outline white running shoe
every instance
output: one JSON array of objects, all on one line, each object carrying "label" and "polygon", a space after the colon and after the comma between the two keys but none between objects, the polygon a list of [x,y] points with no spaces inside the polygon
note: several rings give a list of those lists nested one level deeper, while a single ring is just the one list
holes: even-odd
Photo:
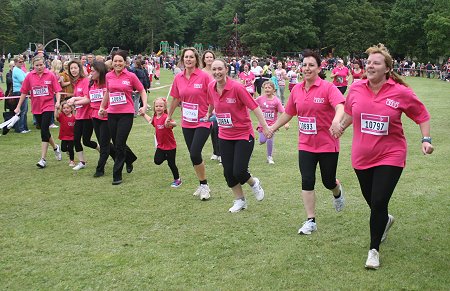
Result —
[{"label": "white running shoe", "polygon": [[213,154],[210,159],[213,160],[217,160],[218,158],[218,156],[214,154]]},{"label": "white running shoe", "polygon": [[339,181],[340,180],[336,180],[339,186],[340,194],[341,195],[340,197],[336,199],[335,197],[333,200],[333,205],[336,211],[338,212],[342,211],[345,205],[344,191],[342,185]]},{"label": "white running shoe", "polygon": [[202,189],[201,185],[199,185],[195,192],[194,191],[193,196],[197,196],[198,197],[199,196],[201,191],[202,191]]},{"label": "white running shoe", "polygon": [[222,165],[222,161],[221,156],[218,156],[219,165]]},{"label": "white running shoe", "polygon": [[312,232],[317,230],[317,226],[315,222],[314,223],[311,219],[306,221],[305,221],[302,226],[298,231],[298,234],[307,235],[311,234]]},{"label": "white running shoe", "polygon": [[56,145],[56,149],[54,149],[54,153],[55,153],[56,160],[60,161],[62,160],[62,156],[61,152],[60,147],[57,143]]},{"label": "white running shoe", "polygon": [[365,268],[370,269],[378,269],[380,265],[379,258],[379,252],[375,249],[371,249],[368,253],[368,257],[365,264]]},{"label": "white running shoe", "polygon": [[46,167],[46,163],[45,159],[41,158],[37,163],[37,165],[36,163],[37,167],[41,168],[42,169]]},{"label": "white running shoe", "polygon": [[262,201],[264,198],[265,194],[263,188],[261,186],[260,182],[258,178],[255,177],[253,178],[255,182],[253,186],[251,186],[252,190],[254,193],[255,197],[258,201]]},{"label": "white running shoe", "polygon": [[73,166],[73,170],[77,171],[81,169],[84,169],[86,167],[85,164],[84,164],[81,162],[79,162],[78,165],[77,164],[74,168]]},{"label": "white running shoe", "polygon": [[389,231],[390,227],[391,227],[395,220],[393,216],[389,214],[388,215],[388,221],[385,228],[384,232],[381,239],[381,242],[384,242],[387,237],[387,235]]},{"label": "white running shoe", "polygon": [[246,200],[238,199],[233,201],[233,205],[230,209],[229,207],[229,212],[234,213],[238,212],[247,208],[247,204]]},{"label": "white running shoe", "polygon": [[69,163],[69,167],[73,167],[72,168],[76,166],[76,165],[74,161],[70,161]]},{"label": "white running shoe", "polygon": [[208,200],[210,197],[210,189],[208,185],[207,184],[203,184],[199,187],[201,187],[201,190],[199,194],[200,198],[200,200],[205,201],[203,200]]},{"label": "white running shoe", "polygon": [[272,156],[268,156],[267,159],[268,164],[275,164]]}]

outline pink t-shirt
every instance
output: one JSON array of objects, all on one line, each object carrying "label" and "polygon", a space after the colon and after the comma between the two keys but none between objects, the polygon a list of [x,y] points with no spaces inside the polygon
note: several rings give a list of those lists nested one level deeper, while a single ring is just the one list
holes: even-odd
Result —
[{"label": "pink t-shirt", "polygon": [[54,111],[55,107],[54,99],[54,94],[62,90],[58,80],[52,72],[47,69],[45,69],[41,77],[37,74],[35,70],[31,71],[25,78],[22,85],[20,92],[27,95],[30,90],[31,100],[31,106],[33,114],[42,114],[43,112]]},{"label": "pink t-shirt", "polygon": [[189,79],[185,78],[186,71],[175,76],[170,93],[171,97],[177,98],[181,100],[182,118],[181,126],[184,128],[194,128],[203,127],[208,128],[211,126],[211,122],[201,122],[200,119],[204,117],[208,111],[207,92],[208,84],[213,80],[211,75],[197,68],[191,75]]},{"label": "pink t-shirt", "polygon": [[384,84],[376,96],[368,86],[368,80],[365,79],[351,85],[345,106],[345,112],[353,117],[352,165],[356,169],[362,170],[382,165],[386,165],[404,167],[406,162],[407,148],[406,140],[403,131],[401,118],[403,112],[418,125],[429,120],[430,116],[426,108],[411,89],[395,82],[391,78]]},{"label": "pink t-shirt", "polygon": [[243,81],[244,81],[244,86],[247,91],[251,94],[253,94],[255,91],[254,87],[253,82],[255,79],[255,75],[251,72],[249,71],[248,73],[244,72],[239,73],[239,79]]},{"label": "pink t-shirt", "polygon": [[285,86],[285,80],[286,74],[286,70],[282,69],[277,69],[276,68],[275,73],[278,83],[279,86]]},{"label": "pink t-shirt", "polygon": [[298,83],[292,90],[284,112],[290,115],[298,117],[299,129],[299,134],[298,149],[301,150],[315,153],[330,152],[339,152],[340,146],[339,139],[336,139],[328,132],[335,114],[335,107],[339,104],[343,104],[345,100],[341,92],[334,85],[318,77],[315,82],[307,92],[305,89],[305,82]]},{"label": "pink t-shirt", "polygon": [[[74,90],[73,92],[75,97],[81,97],[88,98],[89,92],[89,82],[88,78],[79,78],[73,86]],[[75,105],[76,112],[75,119],[78,120],[91,119],[91,108],[88,102],[87,104],[81,105]]]},{"label": "pink t-shirt", "polygon": [[100,108],[101,102],[106,92],[106,84],[99,86],[97,81],[95,81],[89,89],[89,93],[91,112],[91,118],[94,118],[102,120],[107,120],[107,116],[105,117],[101,117],[97,114]]},{"label": "pink t-shirt", "polygon": [[332,74],[334,74],[336,75],[333,80],[333,84],[336,86],[340,87],[347,86],[348,84],[347,76],[349,75],[349,71],[347,67],[343,66],[345,67],[338,68],[340,67],[337,67],[332,70]]},{"label": "pink t-shirt", "polygon": [[[264,95],[262,95],[255,100],[261,109],[263,113],[263,115],[268,125],[269,126],[273,125],[276,121],[278,117],[278,113],[282,113],[285,111],[283,106],[280,100],[275,96],[270,100]],[[260,123],[258,126],[258,131],[262,131],[262,127]]]},{"label": "pink t-shirt", "polygon": [[256,109],[258,105],[251,95],[247,91],[244,86],[240,83],[227,77],[226,84],[221,96],[216,90],[216,81],[211,82],[208,86],[208,103],[214,105],[217,121],[219,128],[219,138],[227,140],[249,140],[250,135],[254,137],[254,133],[248,109],[252,110]]},{"label": "pink t-shirt", "polygon": [[59,139],[62,140],[73,141],[74,139],[74,130],[75,120],[75,116],[73,113],[70,117],[65,115],[62,111],[57,118],[60,124],[59,133]]},{"label": "pink t-shirt", "polygon": [[165,121],[167,117],[167,116],[166,112],[159,117],[155,116],[153,117],[151,123],[155,128],[156,137],[157,143],[157,148],[164,150],[172,150],[176,148],[177,146],[175,138],[173,133],[173,129],[171,128],[166,128],[165,125]]},{"label": "pink t-shirt", "polygon": [[107,110],[108,114],[117,114],[130,113],[135,114],[134,105],[132,97],[132,92],[135,90],[140,92],[145,89],[142,84],[134,73],[128,71],[127,69],[123,69],[123,71],[117,76],[114,70],[106,74],[106,85],[109,95],[108,104],[108,108]]}]

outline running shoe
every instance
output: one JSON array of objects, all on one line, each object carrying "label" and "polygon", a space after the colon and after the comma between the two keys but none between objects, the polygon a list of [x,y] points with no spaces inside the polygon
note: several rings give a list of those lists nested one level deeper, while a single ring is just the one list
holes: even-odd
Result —
[{"label": "running shoe", "polygon": [[177,179],[175,180],[171,183],[171,187],[173,188],[177,188],[182,185],[182,183],[181,179]]},{"label": "running shoe", "polygon": [[199,194],[200,198],[200,200],[204,201],[209,199],[210,197],[210,189],[208,185],[206,184],[202,184],[201,186],[200,184],[201,190]]},{"label": "running shoe", "polygon": [[56,149],[54,149],[54,153],[55,153],[56,160],[60,161],[62,160],[62,156],[61,152],[60,147],[57,143],[56,145]]},{"label": "running shoe", "polygon": [[302,226],[298,231],[298,234],[304,235],[308,235],[317,230],[317,226],[315,222],[314,223],[312,219],[308,219],[310,220],[305,221]]},{"label": "running shoe", "polygon": [[54,129],[56,128],[58,128],[60,127],[54,124],[52,124],[48,127]]},{"label": "running shoe", "polygon": [[214,154],[213,154],[210,159],[213,160],[217,160],[218,158],[218,156]]},{"label": "running shoe", "polygon": [[84,163],[80,162],[72,169],[76,171],[77,171],[81,169],[84,169],[86,167]]},{"label": "running shoe", "polygon": [[267,159],[268,164],[275,164],[272,156],[268,156]]},{"label": "running shoe", "polygon": [[234,213],[238,212],[247,208],[247,203],[245,199],[244,200],[240,199],[238,199],[233,201],[233,205],[230,209],[229,207],[229,212]]},{"label": "running shoe", "polygon": [[339,212],[344,208],[345,204],[344,191],[342,185],[339,180],[336,179],[337,184],[339,185],[340,197],[338,198],[334,198],[333,201],[333,205],[336,211]]},{"label": "running shoe", "polygon": [[46,160],[42,158],[37,162],[37,165],[36,163],[37,167],[41,168],[42,169],[46,167]]},{"label": "running shoe", "polygon": [[72,168],[76,166],[76,164],[72,159],[69,163],[69,167],[73,167]]},{"label": "running shoe", "polygon": [[260,182],[258,178],[255,177],[253,178],[255,182],[253,186],[251,186],[252,190],[254,193],[255,197],[258,201],[262,201],[264,198],[265,194],[263,188],[261,186]]},{"label": "running shoe", "polygon": [[384,232],[381,239],[381,242],[384,242],[386,240],[387,236],[388,233],[395,220],[393,216],[389,214],[388,215],[388,221],[385,228]]},{"label": "running shoe", "polygon": [[379,253],[376,249],[372,249],[370,250],[369,250],[367,259],[365,264],[365,268],[370,269],[378,269],[380,265],[379,258]]}]

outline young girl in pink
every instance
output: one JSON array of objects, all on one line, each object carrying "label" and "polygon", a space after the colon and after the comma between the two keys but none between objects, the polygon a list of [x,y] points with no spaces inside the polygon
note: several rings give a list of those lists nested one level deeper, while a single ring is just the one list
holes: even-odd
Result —
[{"label": "young girl in pink", "polygon": [[69,164],[70,167],[74,167],[76,165],[74,161],[74,134],[75,116],[73,113],[73,107],[68,104],[67,101],[64,101],[59,108],[55,110],[55,115],[60,124],[59,133],[59,138],[61,141],[61,152],[68,152],[70,161]]},{"label": "young girl in pink", "polygon": [[[274,83],[271,81],[267,81],[263,83],[264,95],[260,96],[256,100],[263,113],[264,118],[269,126],[273,125],[277,119],[279,113],[284,113],[284,108],[281,102],[277,97]],[[270,138],[266,138],[262,131],[262,127],[260,123],[257,129],[259,133],[259,140],[260,144],[267,143],[267,162],[270,164],[274,164],[272,155],[273,149],[274,135]],[[289,123],[285,123],[285,129],[289,129]]]},{"label": "young girl in pink", "polygon": [[166,159],[172,172],[174,180],[171,184],[171,187],[178,188],[182,183],[179,174],[179,172],[175,162],[176,158],[176,141],[173,133],[173,129],[176,125],[176,122],[172,120],[169,123],[169,127],[164,126],[167,116],[167,101],[163,98],[156,98],[153,104],[154,114],[152,118],[145,113],[141,115],[151,124],[155,127],[155,131],[157,147],[154,158],[154,163],[157,165],[161,165]]}]

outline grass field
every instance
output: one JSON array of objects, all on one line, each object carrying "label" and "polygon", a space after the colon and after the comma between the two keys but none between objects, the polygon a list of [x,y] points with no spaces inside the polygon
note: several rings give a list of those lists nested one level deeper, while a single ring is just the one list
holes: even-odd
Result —
[{"label": "grass field", "polygon": [[[277,132],[274,153],[275,165],[269,167],[265,158],[265,146],[256,145],[250,165],[251,173],[260,178],[267,197],[261,203],[255,200],[248,185],[244,187],[249,203],[248,210],[235,214],[227,213],[233,199],[222,175],[221,166],[209,159],[212,149],[210,140],[205,146],[204,153],[212,196],[211,201],[201,202],[192,196],[197,183],[182,136],[180,127],[174,128],[178,144],[177,163],[184,183],[179,189],[169,188],[172,177],[168,165],[155,166],[152,161],[154,152],[152,128],[141,118],[136,119],[128,143],[138,156],[133,173],[124,175],[124,184],[112,187],[112,161],[108,161],[105,177],[93,179],[98,153],[86,148],[87,169],[76,172],[69,168],[66,155],[60,163],[49,154],[47,169],[39,170],[35,165],[40,155],[40,134],[35,128],[28,134],[11,133],[0,137],[0,159],[2,182],[0,198],[0,290],[67,290],[92,289],[117,290],[254,290],[448,290],[450,285],[449,167],[450,143],[450,83],[412,77],[407,80],[432,114],[432,134],[435,154],[424,157],[420,151],[421,135],[417,125],[405,117],[404,126],[409,146],[407,164],[390,204],[390,211],[397,218],[387,240],[381,247],[381,268],[375,272],[363,269],[369,243],[369,210],[360,192],[358,183],[350,163],[351,129],[343,136],[338,174],[346,191],[347,207],[339,214],[333,209],[331,195],[319,182],[316,186],[318,231],[311,236],[299,236],[296,231],[306,217],[299,194],[301,182],[297,159],[297,130],[294,121],[290,130]],[[171,84],[172,74],[163,71],[161,86]],[[151,99],[167,94],[169,87],[150,93]],[[52,135],[57,136],[59,131],[52,129]]]}]

